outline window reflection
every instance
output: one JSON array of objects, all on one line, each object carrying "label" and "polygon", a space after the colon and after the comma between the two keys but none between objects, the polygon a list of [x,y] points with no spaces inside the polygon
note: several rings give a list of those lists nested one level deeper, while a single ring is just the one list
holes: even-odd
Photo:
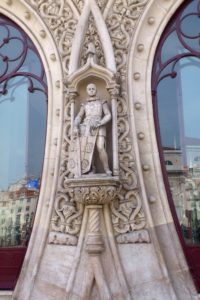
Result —
[{"label": "window reflection", "polygon": [[46,128],[47,102],[47,93],[46,80],[43,67],[37,51],[32,43],[26,35],[10,21],[4,17],[0,17],[0,136],[1,140],[0,155],[0,247],[26,246],[28,242],[33,224],[37,203],[41,181],[41,175],[43,162]]},{"label": "window reflection", "polygon": [[[200,129],[200,86],[198,82],[200,77],[200,60],[195,58],[183,58],[177,67],[177,78],[164,81],[158,88],[158,93],[159,119],[162,143],[166,168],[168,175],[170,187],[177,214],[186,243],[200,243]],[[169,95],[166,90],[171,90],[170,99],[168,99]]]},{"label": "window reflection", "polygon": [[164,160],[171,192],[177,215],[186,244],[200,244],[200,85],[199,81],[200,75],[200,62],[199,29],[200,23],[199,14],[200,4],[198,0],[193,1],[188,1],[176,17],[169,25],[164,34],[164,38],[161,42],[156,55],[153,74],[153,91],[156,101],[156,107],[162,148],[164,156]]}]

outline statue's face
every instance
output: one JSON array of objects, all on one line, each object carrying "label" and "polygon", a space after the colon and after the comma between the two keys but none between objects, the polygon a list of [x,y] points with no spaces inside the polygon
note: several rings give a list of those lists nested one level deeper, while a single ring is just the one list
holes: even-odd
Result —
[{"label": "statue's face", "polygon": [[89,84],[87,87],[87,92],[89,96],[95,96],[97,91],[96,86],[95,84]]}]

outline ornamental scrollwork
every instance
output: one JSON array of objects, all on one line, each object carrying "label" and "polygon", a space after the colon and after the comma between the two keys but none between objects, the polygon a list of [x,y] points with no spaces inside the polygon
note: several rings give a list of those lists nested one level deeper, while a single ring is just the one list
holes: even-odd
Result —
[{"label": "ornamental scrollwork", "polygon": [[[130,121],[128,115],[129,108],[127,90],[127,56],[133,32],[148,0],[130,1],[116,0],[112,6],[106,20],[106,24],[110,35],[113,46],[117,70],[118,83],[120,87],[120,93],[117,97],[117,117],[118,137],[119,159],[121,189],[117,196],[111,204],[112,219],[115,233],[118,242],[142,242],[149,239],[144,237],[146,222],[141,202],[141,198],[138,189],[138,177],[131,137],[130,126]],[[63,137],[58,188],[51,225],[52,231],[60,233],[49,236],[51,243],[66,244],[75,243],[68,236],[76,236],[79,234],[83,212],[83,204],[87,199],[87,190],[74,189],[74,195],[65,187],[65,179],[74,177],[68,170],[68,160],[71,135],[71,105],[73,98],[67,89],[64,92],[64,114]],[[47,23],[53,34],[58,46],[63,62],[64,69],[66,76],[68,73],[68,66],[73,37],[75,32],[77,21],[74,17],[71,7],[63,0],[51,0],[47,1],[41,0],[28,0],[41,15]],[[93,16],[90,16],[80,59],[80,65],[82,66],[86,63],[87,53],[87,46],[91,41],[95,46],[97,63],[105,67],[105,60],[100,38],[97,32]],[[105,195],[105,191],[99,190],[95,187],[93,192],[94,198],[104,199]],[[81,14],[85,2],[81,0],[73,0],[74,4]],[[102,0],[98,0],[97,3],[101,11],[106,7],[106,1]],[[77,203],[73,200],[75,196]],[[136,230],[138,234],[133,234]]]},{"label": "ornamental scrollwork", "polygon": [[112,186],[104,187],[106,186],[95,186],[93,187],[77,187],[73,189],[74,199],[76,202],[89,205],[92,204],[102,204],[109,203],[113,200],[114,200],[117,195],[118,190],[116,187]]},{"label": "ornamental scrollwork", "polygon": [[97,0],[97,5],[98,3],[99,8],[103,10],[105,8],[107,1],[108,0]]},{"label": "ornamental scrollwork", "polygon": [[[127,83],[127,76],[126,72],[127,66],[127,55],[132,35],[137,22],[142,13],[148,0],[134,1],[128,1],[116,0],[108,16],[106,21],[113,45],[118,77],[121,88],[120,94],[118,98],[118,132],[119,152],[120,174],[120,179],[122,184],[122,188],[118,199],[111,203],[112,219],[115,233],[117,237],[117,242],[122,243],[149,242],[149,237],[148,233],[145,229],[146,223],[141,201],[140,195],[138,191],[138,178],[137,169],[135,161],[130,133],[128,113],[129,108],[128,106]],[[135,231],[142,232],[141,234],[135,234]]]},{"label": "ornamental scrollwork", "polygon": [[65,183],[65,179],[73,176],[68,170],[67,166],[68,164],[68,157],[70,142],[70,130],[71,132],[70,117],[71,113],[70,109],[70,105],[72,100],[69,96],[67,89],[64,93],[64,116],[63,135],[63,139],[61,151],[61,158],[59,174],[57,195],[55,201],[54,210],[51,222],[51,231],[49,235],[49,243],[55,244],[70,245],[76,245],[78,241],[77,237],[80,231],[81,227],[82,218],[84,209],[82,203],[75,203],[72,192],[70,194],[70,190],[66,189]]},{"label": "ornamental scrollwork", "polygon": [[[139,18],[141,15],[148,1],[149,0],[131,1],[116,0],[108,16],[106,21],[113,45],[117,65],[117,69],[121,78],[122,84],[125,79],[126,81],[127,50],[129,50],[130,40]],[[122,93],[123,97],[125,92],[123,88]]]},{"label": "ornamental scrollwork", "polygon": [[[81,13],[82,10],[84,6],[85,1],[83,0],[72,0],[74,4],[77,8],[80,13]],[[107,0],[96,0],[96,2],[100,9],[103,11],[107,3]]]},{"label": "ornamental scrollwork", "polygon": [[72,0],[72,1],[77,8],[79,12],[80,14],[84,6],[84,0]]},{"label": "ornamental scrollwork", "polygon": [[77,21],[74,16],[72,10],[69,6],[66,1],[62,0],[48,0],[50,1],[42,0],[27,0],[39,13],[45,21],[52,32],[57,43],[58,47],[63,63],[64,70],[67,75],[68,69],[69,59],[71,51],[72,41],[76,27]]},{"label": "ornamental scrollwork", "polygon": [[74,175],[70,173],[68,169],[68,159],[70,143],[71,129],[71,125],[70,121],[71,117],[71,103],[73,100],[66,89],[64,92],[64,114],[63,137],[61,149],[61,159],[59,173],[58,184],[58,188],[54,206],[54,210],[51,222],[51,231],[49,235],[49,243],[53,244],[68,245],[72,246],[77,244],[78,240],[77,236],[80,232],[84,208],[82,204],[74,201],[72,192],[66,187],[65,182],[66,178],[70,178]]},{"label": "ornamental scrollwork", "polygon": [[138,192],[132,190],[127,193],[126,193],[125,197],[120,196],[120,197],[119,201],[114,201],[111,203],[111,207],[113,223],[115,231],[119,233],[126,233],[130,231],[140,230],[144,228],[145,224],[145,218],[144,213],[142,209],[142,204],[141,199],[139,196]]},{"label": "ornamental scrollwork", "polygon": [[[45,96],[46,102],[48,92],[45,75],[41,61],[37,58],[38,61],[38,68],[37,72],[34,70],[28,72],[27,68],[25,67],[27,58],[32,53],[38,58],[38,53],[37,50],[28,37],[21,29],[16,27],[14,23],[1,16],[0,21],[0,30],[1,34],[0,51],[1,62],[0,75],[0,96],[6,96],[8,92],[9,85],[16,85],[18,79],[18,86],[20,82],[26,84],[27,81],[27,91],[30,93],[34,93],[39,90]],[[8,100],[14,101],[11,96],[7,96],[7,99],[2,99],[1,102]],[[16,47],[16,51],[9,51],[7,50],[12,48]]]},{"label": "ornamental scrollwork", "polygon": [[49,242],[55,244],[65,244],[74,245],[76,239],[71,236],[75,236],[79,233],[82,219],[83,209],[83,205],[78,203],[78,204],[73,201],[71,195],[66,193],[58,193],[55,201],[54,208],[54,212],[51,221],[51,232],[49,236]]},{"label": "ornamental scrollwork", "polygon": [[96,62],[100,65],[105,66],[105,59],[104,54],[99,36],[95,25],[94,19],[92,15],[90,15],[88,22],[88,27],[87,31],[85,35],[85,39],[82,47],[81,64],[82,67],[87,61],[87,52],[89,43],[91,43],[94,45],[95,49],[95,58]]}]

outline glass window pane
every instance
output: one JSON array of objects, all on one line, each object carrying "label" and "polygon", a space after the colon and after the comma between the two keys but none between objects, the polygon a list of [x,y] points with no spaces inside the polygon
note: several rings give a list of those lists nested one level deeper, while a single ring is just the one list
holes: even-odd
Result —
[{"label": "glass window pane", "polygon": [[0,16],[0,135],[2,143],[0,149],[0,247],[22,247],[27,246],[32,228],[38,200],[43,162],[46,130],[47,102],[47,92],[46,79],[44,73],[44,69],[37,51],[30,39],[26,36],[24,32],[8,19]]},{"label": "glass window pane", "polygon": [[[157,90],[158,108],[159,121],[162,144],[166,169],[168,173],[170,186],[179,221],[183,231],[184,238],[187,243],[200,243],[200,190],[199,186],[200,182],[200,132],[199,128],[200,120],[200,86],[198,83],[200,76],[200,60],[196,58],[183,58],[177,67],[177,77],[174,79],[168,78],[160,83]],[[170,89],[170,97],[168,92]]]},{"label": "glass window pane", "polygon": [[200,20],[198,12],[199,8],[199,1],[196,0],[187,2],[176,16],[170,23],[164,34],[159,46],[156,54],[153,75],[153,87],[156,103],[156,108],[159,126],[159,132],[165,167],[167,174],[171,194],[182,233],[186,245],[193,245],[200,244],[200,86],[199,82],[200,74],[200,51],[199,36]]}]

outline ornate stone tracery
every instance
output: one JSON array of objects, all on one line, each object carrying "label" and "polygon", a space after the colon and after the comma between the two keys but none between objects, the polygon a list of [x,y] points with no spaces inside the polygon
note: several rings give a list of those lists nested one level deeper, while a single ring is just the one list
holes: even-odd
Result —
[{"label": "ornate stone tracery", "polygon": [[72,0],[74,4],[75,4],[81,14],[81,12],[84,6],[84,0]]},{"label": "ornate stone tracery", "polygon": [[[117,235],[130,233],[136,230],[141,230],[145,228],[146,224],[143,209],[141,203],[140,194],[138,190],[138,179],[137,172],[130,133],[128,114],[129,105],[128,102],[128,95],[126,89],[127,76],[126,72],[127,66],[127,50],[129,48],[131,37],[137,22],[144,8],[148,1],[147,0],[141,1],[129,1],[125,2],[120,0],[114,3],[113,7],[108,16],[106,21],[113,45],[119,81],[121,87],[120,94],[118,98],[118,128],[119,150],[120,172],[120,177],[122,181],[122,188],[118,199],[111,206],[114,229]],[[134,205],[131,197],[134,192],[138,204]],[[149,240],[148,234],[143,238],[147,243]],[[135,242],[131,237],[130,241]],[[118,236],[118,241],[121,239]]]},{"label": "ornate stone tracery", "polygon": [[[84,6],[84,0],[72,0],[74,4],[75,4],[81,14],[81,12]],[[104,7],[105,8],[107,1],[105,0],[98,0],[96,1],[100,9],[103,11]]]},{"label": "ornate stone tracery", "polygon": [[52,32],[57,43],[58,47],[63,63],[63,67],[66,74],[68,73],[68,69],[69,59],[71,51],[72,41],[76,27],[77,21],[74,16],[73,12],[67,1],[63,0],[55,0],[57,1],[52,0],[48,1],[42,0],[36,1],[38,0],[25,0],[31,3],[34,8],[38,11],[47,24],[49,28]]},{"label": "ornate stone tracery", "polygon": [[[108,29],[113,45],[118,76],[118,82],[121,88],[117,101],[118,129],[120,177],[122,184],[119,200],[115,200],[115,204],[112,208],[112,218],[116,235],[131,232],[145,227],[145,218],[140,216],[144,215],[142,207],[138,203],[138,207],[132,207],[130,199],[129,211],[132,209],[132,216],[136,211],[138,214],[137,219],[141,226],[128,226],[121,222],[124,218],[123,212],[124,208],[123,201],[128,204],[129,191],[133,190],[138,194],[137,198],[140,198],[138,191],[138,183],[136,166],[134,158],[130,133],[128,115],[128,96],[126,90],[126,74],[127,52],[132,34],[136,24],[148,0],[138,1],[131,1],[125,2],[121,0],[116,0],[106,20]],[[72,44],[72,40],[75,30],[77,22],[74,18],[72,10],[66,2],[61,0],[53,1],[37,1],[31,0],[31,4],[39,11],[41,15],[46,21],[53,33],[57,42],[63,62],[65,72],[68,72],[69,57]],[[74,101],[72,94],[69,94],[67,88],[64,95],[65,103],[63,142],[58,195],[59,200],[61,195],[66,198],[66,190],[64,186],[64,181],[66,177],[72,177],[67,168],[71,126],[70,122],[71,116],[71,101]],[[82,66],[86,61],[87,46],[90,41],[94,42],[96,50],[97,61],[100,65],[105,66],[105,62],[103,50],[101,44],[101,40],[95,27],[95,23],[92,15],[90,15],[88,29],[85,38],[81,61]],[[63,233],[63,227],[59,225],[64,217],[64,202],[55,201],[59,203],[59,215],[56,209],[52,219],[52,228],[57,231]],[[79,221],[76,221],[76,232],[80,231],[81,221],[81,211],[70,197],[69,193],[67,192],[70,204],[73,209],[73,215],[79,215]],[[74,1],[80,12],[84,5],[83,1]],[[101,10],[105,7],[105,1],[101,1],[97,3]],[[128,216],[126,216],[126,223],[130,221]]]},{"label": "ornate stone tracery", "polygon": [[[122,186],[118,200],[116,199],[111,207],[113,224],[116,235],[123,234],[144,229],[146,225],[144,214],[138,189],[138,179],[135,161],[133,154],[132,144],[130,134],[128,115],[128,96],[126,90],[126,71],[127,51],[135,24],[139,17],[147,1],[143,1],[139,3],[127,3],[126,6],[120,1],[116,1],[113,6],[113,10],[109,15],[107,19],[108,28],[112,40],[117,67],[118,81],[121,87],[119,96],[117,98],[117,117],[119,153],[120,178]],[[63,143],[58,195],[59,200],[61,194],[65,197],[66,192],[69,193],[66,189],[64,183],[66,177],[71,178],[72,174],[68,170],[67,166],[71,132],[71,126],[70,122],[72,113],[71,108],[71,104],[76,96],[76,94],[70,93],[66,89],[65,96],[64,133],[63,138]],[[105,61],[100,39],[94,23],[94,18],[90,14],[89,21],[88,30],[85,36],[84,45],[82,54],[81,65],[86,64],[87,50],[88,43],[94,42],[96,51],[97,62],[101,65],[105,66]],[[52,229],[63,233],[65,230],[57,224],[61,223],[61,219],[64,218],[62,204],[61,202],[60,213],[55,210],[52,220]],[[81,211],[71,197],[70,202],[73,207],[75,216],[80,213],[79,217],[80,221],[76,222],[76,230],[80,232],[81,224]],[[132,205],[132,199],[129,192],[133,190],[137,195],[137,206]],[[126,215],[126,208],[129,207],[130,214]]]},{"label": "ornate stone tracery", "polygon": [[[115,48],[115,60],[117,64],[117,69],[120,74],[120,78],[119,82],[120,86],[120,94],[117,98],[118,106],[118,129],[120,141],[119,140],[120,166],[120,178],[122,183],[123,181],[123,186],[120,190],[120,195],[119,199],[116,198],[113,203],[114,209],[111,207],[114,212],[112,215],[113,221],[112,221],[115,228],[116,240],[119,244],[134,243],[145,243],[150,242],[149,237],[147,230],[143,229],[138,230],[136,228],[132,230],[130,224],[134,223],[133,226],[141,224],[142,228],[145,228],[145,222],[146,216],[143,220],[143,210],[141,206],[140,182],[138,177],[136,164],[136,160],[135,156],[133,152],[134,145],[132,145],[133,142],[130,134],[128,114],[127,111],[129,111],[127,91],[127,76],[126,72],[127,66],[127,54],[125,51],[121,51],[120,47],[121,45],[116,45]],[[61,220],[64,219],[64,228],[66,227],[67,219],[76,215],[76,213],[80,214],[81,210],[80,207],[76,203],[72,201],[73,196],[70,193],[69,189],[66,193],[66,188],[64,184],[65,177],[70,178],[71,176],[67,169],[68,151],[70,140],[70,110],[71,102],[73,99],[72,95],[69,95],[66,87],[64,95],[64,115],[65,119],[64,128],[61,157],[61,161],[59,173],[59,178],[57,198],[57,204],[54,208],[54,212],[62,213],[62,217],[57,218],[57,214],[58,213],[54,214],[56,220],[54,224],[57,229],[61,224]],[[148,14],[153,12],[156,16],[156,24],[153,35],[147,45],[140,44],[141,48],[146,49],[142,53],[139,63],[144,59],[149,63],[148,59],[149,53],[153,53],[155,47],[156,42],[151,41],[159,38],[159,34],[157,35],[157,31],[160,25],[161,32],[169,18],[181,2],[180,0],[177,1],[159,1],[159,5],[156,11],[155,6],[157,5],[157,1],[151,1],[152,6],[150,4],[147,13],[143,21],[144,26],[141,27],[137,34],[137,37],[134,41],[134,45],[131,49],[135,49],[134,56],[134,60],[130,59],[129,61],[133,62],[133,69],[137,71],[140,67],[138,67],[137,55],[138,55],[136,46],[138,41],[140,43],[144,41],[147,36],[143,31],[148,31]],[[163,284],[161,287],[161,291],[160,296],[156,290],[153,296],[157,297],[171,299],[172,296],[174,299],[179,298],[183,298],[183,296],[179,296],[179,294],[183,295],[190,299],[191,295],[195,297],[197,292],[193,289],[188,288],[188,293],[186,293],[187,287],[182,288],[182,284],[180,289],[184,290],[182,294],[178,291],[173,292],[173,283],[170,282],[175,282],[174,285],[177,284],[176,279],[166,272],[169,266],[169,273],[171,264],[167,265],[167,261],[162,261],[163,255],[161,254],[165,253],[164,246],[161,246],[161,252],[159,246],[155,244],[154,246],[158,253],[161,253],[158,260],[161,261],[160,266],[158,262],[158,268],[162,269],[163,271],[162,275],[167,279],[167,283],[164,283],[164,290],[166,285],[167,294],[163,294]],[[36,259],[37,266],[34,269],[35,263],[35,258],[29,263],[29,255],[27,260],[30,266],[28,270],[28,275],[25,284],[22,279],[19,285],[19,289],[23,290],[19,297],[14,295],[14,298],[19,299],[37,299],[37,294],[33,293],[33,289],[38,293],[38,287],[35,283],[35,278],[38,273],[40,268],[38,266],[42,265],[42,258],[38,264]],[[49,242],[53,244],[66,245],[77,245],[79,234],[70,234],[57,231],[59,232],[50,232],[49,238]],[[154,180],[146,180],[145,185],[147,182],[147,190],[152,199],[153,206],[155,208],[157,199],[160,199],[159,204],[164,207],[163,202],[166,206],[165,197],[161,191],[154,193],[156,184],[156,178],[155,173],[151,175],[155,177]],[[144,282],[145,278],[143,277],[139,282],[140,287],[137,288],[138,282],[133,281],[128,283],[129,289],[133,289],[133,299],[138,296],[139,298],[144,296],[147,290],[144,288],[147,288]],[[120,1],[112,2],[122,7],[118,6],[118,14],[120,15],[123,8],[132,3],[136,4],[135,8],[137,11],[137,5],[141,4],[140,10],[140,15],[142,14],[142,10],[145,6],[148,1]],[[163,216],[161,209],[160,212],[157,208],[152,210],[152,215],[154,219],[154,224],[161,224],[160,220],[161,220]],[[134,249],[133,254],[137,247],[145,249],[148,249],[148,254],[151,247],[151,245],[143,245],[133,246],[125,245],[116,247],[121,250],[122,249]],[[63,252],[72,251],[79,247],[65,247],[47,246],[46,248],[50,247],[54,251],[58,250],[57,254],[62,249]],[[172,249],[167,249],[169,259],[170,263],[172,259],[171,252],[177,253],[177,245],[170,248]],[[47,202],[49,201],[50,197],[46,197],[46,193],[43,201],[44,210],[48,211],[47,207],[49,207]],[[45,1],[41,0],[32,0],[26,1],[33,4],[31,5],[39,5]],[[131,98],[137,97],[139,93],[137,83],[134,87],[134,95],[131,94]],[[103,270],[100,268],[96,268],[95,276],[94,282],[102,278],[99,274],[98,270]],[[113,295],[110,295],[108,289],[111,287],[104,282],[104,289],[107,293],[108,298]],[[99,233],[98,229],[91,224],[90,228],[91,234],[94,230],[94,232]],[[148,108],[151,107],[150,101],[149,100],[151,97],[149,93],[147,93],[148,95],[146,100]],[[91,266],[94,262],[94,266],[98,266],[98,260],[91,262],[90,267],[88,263],[88,269],[91,270]],[[145,89],[147,84],[143,82],[139,81],[140,88]],[[181,259],[181,267],[184,266],[184,273],[186,269],[186,276],[188,276],[187,268]],[[92,299],[99,296],[96,291],[91,293],[91,297]],[[36,257],[42,257],[40,249],[40,255],[38,255],[38,252],[34,251],[32,256]],[[94,217],[96,213],[96,208],[95,210],[95,214],[93,214],[93,208],[88,208],[92,210],[89,214]],[[107,12],[110,17],[113,12],[113,7],[110,6],[110,12],[111,13]],[[56,170],[50,167],[51,177]],[[141,132],[141,124],[137,124],[136,128]],[[76,225],[74,220],[69,227],[72,228]],[[158,277],[156,277],[155,285],[152,285],[153,288],[156,285],[157,288]],[[146,157],[142,153],[141,158],[144,162]],[[134,30],[135,26],[134,24],[134,28],[129,30],[130,38],[132,34],[131,30]],[[141,70],[146,74],[146,63],[144,68]],[[158,183],[159,189],[162,185],[162,180]],[[81,216],[76,223],[82,222],[82,217]],[[142,271],[143,272],[144,265],[138,266]],[[31,246],[31,252],[34,245],[35,237]],[[139,213],[136,207],[138,202],[140,211]],[[99,251],[105,252],[103,245]],[[121,261],[125,261],[125,255],[121,257]],[[181,281],[184,278],[185,279],[184,275],[181,272]],[[135,194],[139,194],[139,199],[135,200],[136,197]],[[124,32],[124,41],[126,41],[127,36]],[[151,114],[151,108],[148,113],[148,119]],[[173,260],[174,261],[180,263],[180,259],[178,257],[177,260]],[[143,287],[144,292],[141,292],[141,282]],[[28,296],[26,298],[26,291],[30,291]],[[143,107],[144,102],[137,104]],[[138,219],[136,216],[133,211],[137,211]],[[44,235],[41,234],[41,240],[45,238]],[[133,266],[131,275],[132,273],[133,275],[135,271]],[[156,150],[156,145],[154,145],[152,150]],[[62,272],[66,272],[64,276],[66,275],[65,280],[67,276],[67,271],[66,270]],[[128,297],[121,297],[121,299],[128,299]],[[149,51],[148,47],[151,47],[153,50]],[[159,169],[159,167],[154,165],[155,169]],[[69,5],[72,1],[67,1],[66,1]],[[131,195],[128,193],[129,191],[134,193]],[[124,233],[118,233],[122,229]],[[88,245],[93,244],[89,240]],[[10,3],[13,1],[6,1],[6,3]],[[169,239],[172,235],[170,231],[170,236],[168,235]],[[41,216],[45,216],[48,214],[45,213]],[[42,224],[42,231],[45,231]],[[163,11],[159,15],[159,10]],[[147,121],[148,125],[152,122]],[[151,190],[153,181],[154,186]],[[162,237],[159,241],[163,242]],[[139,111],[136,111],[136,117]],[[96,223],[99,224],[99,218]],[[47,265],[45,260],[45,269]],[[27,9],[24,7],[23,12]],[[158,18],[162,17],[162,21]],[[130,43],[129,41],[127,48],[128,48]],[[53,221],[52,219],[52,229],[53,227]],[[178,250],[182,250],[178,246]],[[69,271],[73,273],[73,269]],[[160,276],[160,273],[156,274],[156,275]],[[31,288],[29,284],[31,280]],[[68,65],[68,60],[65,64]],[[113,27],[112,29],[114,32],[115,30]],[[146,207],[148,205],[145,201]],[[154,139],[151,140],[155,143]],[[174,7],[171,10],[170,7]],[[143,95],[143,91],[140,93]],[[161,174],[158,171],[157,174]],[[142,186],[141,189],[145,189]],[[60,194],[61,196],[60,200],[59,198]],[[51,196],[52,200],[54,196]],[[41,218],[45,220],[45,217]],[[79,226],[79,232],[81,227]],[[142,255],[146,253],[144,251]],[[24,269],[26,270],[26,264]],[[101,296],[105,296],[103,293]],[[64,298],[61,295],[60,298]],[[108,25],[109,30],[110,32],[110,28]],[[112,41],[114,38],[113,34]],[[145,258],[146,255],[142,256]],[[64,76],[67,74],[65,72]],[[55,101],[57,99],[55,96]],[[138,154],[136,152],[136,157]],[[47,198],[49,200],[44,200]],[[154,259],[156,257],[151,257]],[[175,277],[177,274],[175,272]],[[53,1],[56,2],[60,3],[57,1]],[[158,38],[155,38],[156,35]],[[67,48],[64,50],[67,51]],[[132,189],[129,187],[132,186]],[[138,14],[138,18],[140,17]],[[132,119],[135,117],[131,117]],[[64,197],[67,195],[65,199]],[[158,212],[160,216],[158,216]],[[135,267],[137,267],[136,263]],[[21,15],[23,20],[22,14]]]},{"label": "ornate stone tracery", "polygon": [[87,53],[88,45],[89,43],[93,43],[95,47],[95,58],[97,63],[102,66],[105,66],[105,59],[101,43],[97,30],[95,25],[93,16],[91,14],[88,21],[88,29],[85,35],[85,37],[82,49],[81,61],[80,65],[82,66],[86,63],[87,59]]}]

